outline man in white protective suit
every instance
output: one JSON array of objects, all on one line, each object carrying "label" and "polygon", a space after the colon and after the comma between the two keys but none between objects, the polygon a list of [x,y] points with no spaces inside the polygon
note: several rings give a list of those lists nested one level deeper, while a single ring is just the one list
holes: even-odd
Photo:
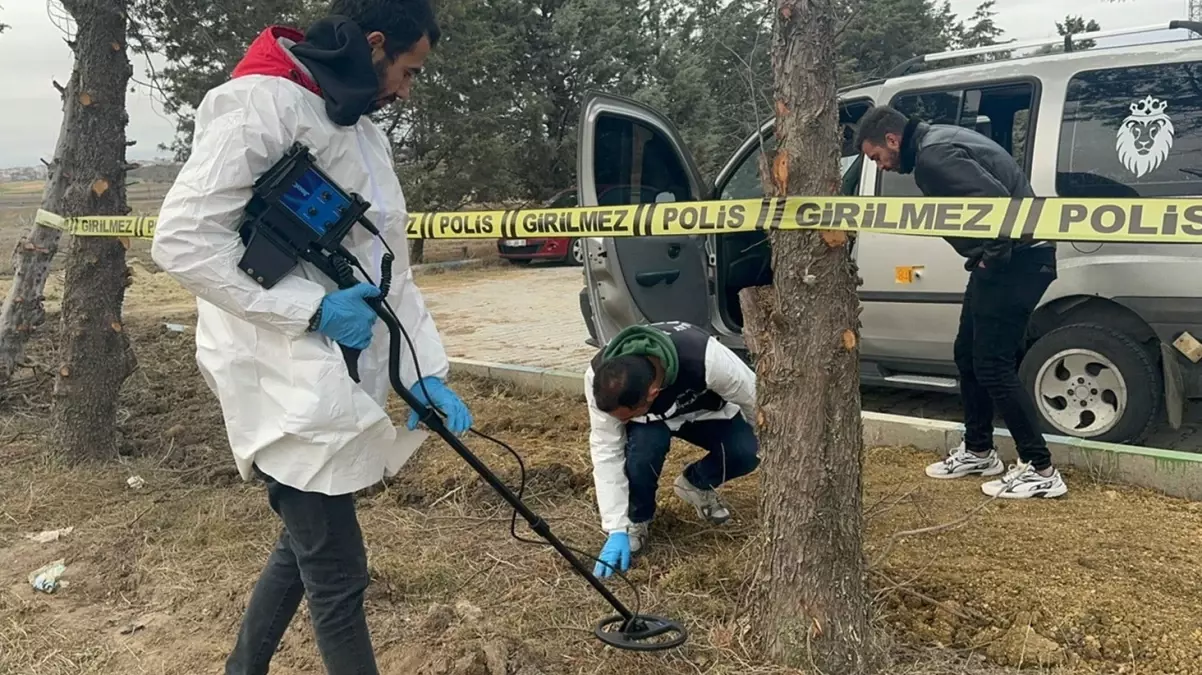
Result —
[{"label": "man in white protective suit", "polygon": [[[318,647],[330,675],[377,673],[363,607],[369,572],[352,494],[396,473],[426,436],[412,411],[405,428],[395,428],[384,408],[389,391],[387,330],[364,300],[379,295],[379,288],[366,283],[344,290],[306,262],[269,290],[236,267],[244,249],[237,230],[255,180],[281,159],[295,141],[308,146],[317,163],[344,191],[362,194],[372,205],[367,214],[397,256],[387,299],[414,342],[416,355],[402,344],[401,380],[419,399],[442,410],[451,431],[459,435],[471,427],[471,414],[446,384],[448,361],[439,335],[409,269],[405,236],[406,202],[393,166],[389,139],[366,115],[409,95],[410,86],[440,34],[429,0],[333,0],[328,15],[304,32],[284,27],[269,27],[252,44],[230,80],[209,91],[198,108],[191,155],[162,205],[152,249],[153,261],[198,298],[196,353],[201,372],[220,401],[235,461],[244,481],[257,476],[266,482],[270,505],[283,522],[283,530],[252,593],[237,640],[225,667],[228,674],[267,673],[270,661],[303,596],[308,600]],[[379,283],[383,246],[365,228],[357,225],[343,242]],[[351,379],[339,345],[360,349],[361,385]]]}]

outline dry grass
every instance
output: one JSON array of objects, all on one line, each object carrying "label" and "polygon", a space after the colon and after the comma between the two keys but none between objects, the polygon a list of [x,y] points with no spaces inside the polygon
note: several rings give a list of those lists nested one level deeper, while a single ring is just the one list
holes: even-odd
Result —
[{"label": "dry grass", "polygon": [[[50,378],[45,369],[31,369],[0,398],[0,564],[7,587],[0,595],[0,673],[49,674],[218,672],[240,620],[246,597],[279,529],[259,484],[244,484],[232,475],[218,410],[196,371],[190,336],[162,330],[159,319],[132,319],[127,326],[142,365],[121,394],[122,454],[98,466],[68,467],[50,461],[44,441]],[[1202,626],[1197,611],[1201,506],[1136,490],[1092,484],[1085,476],[1069,475],[1073,493],[1057,503],[983,503],[975,482],[931,483],[917,478],[929,455],[905,449],[876,448],[866,454],[867,554],[877,562],[873,581],[879,625],[894,638],[895,674],[1001,673],[1019,665],[1050,673],[1036,662],[1041,655],[1068,659],[1073,673],[1199,673]],[[682,619],[693,634],[688,645],[672,652],[640,655],[604,649],[589,633],[608,608],[549,548],[518,543],[509,537],[510,510],[447,447],[429,441],[398,478],[359,499],[373,581],[366,603],[383,674],[488,674],[488,657],[508,660],[506,675],[714,675],[799,673],[756,660],[739,609],[748,573],[758,507],[754,477],[723,488],[736,519],[723,528],[707,527],[664,489],[651,547],[631,575],[642,610]],[[454,384],[470,403],[481,431],[513,444],[527,461],[527,500],[564,540],[589,553],[600,548],[586,437],[587,415],[581,400],[524,393],[481,380],[456,378]],[[306,616],[295,620],[274,663],[273,673],[318,673],[321,667]],[[26,581],[27,573],[60,557],[67,560],[69,586],[52,596],[35,594]],[[516,464],[504,450],[473,438],[469,443],[511,486],[517,483]],[[55,364],[52,316],[30,354],[36,363]],[[34,544],[24,533],[73,526],[73,534],[52,544]],[[698,451],[682,444],[670,457],[664,481],[669,481]],[[619,580],[614,591],[633,606],[636,595]],[[928,530],[977,510],[961,527]],[[124,481],[133,474],[145,478],[146,487],[131,491]]]},{"label": "dry grass", "polygon": [[[0,251],[5,253],[0,259],[0,278],[12,275],[12,261],[7,253],[12,251],[21,238],[25,236],[32,226],[34,216],[41,203],[43,183],[38,182],[0,183]],[[156,212],[169,185],[156,183],[137,183],[127,187],[127,196],[134,215],[143,215]],[[148,266],[153,266],[149,254],[149,241],[138,240],[131,243],[128,255],[131,260],[137,260]],[[52,260],[51,267],[53,271],[62,270],[68,259],[70,238],[62,240],[60,253]]]},{"label": "dry grass", "polygon": [[[104,467],[70,468],[46,460],[33,445],[8,446],[0,489],[0,534],[7,543],[0,558],[10,575],[10,591],[0,602],[0,673],[215,672],[236,629],[244,598],[278,530],[260,488],[213,476],[207,456],[195,456],[196,467],[165,469],[170,444],[158,454],[120,460]],[[591,639],[592,625],[608,610],[549,548],[518,543],[508,537],[509,509],[448,450],[433,443],[422,451],[401,478],[359,501],[373,581],[367,602],[383,673],[432,672],[441,657],[456,659],[495,645],[527,673],[794,673],[756,662],[749,654],[731,609],[737,604],[752,526],[745,523],[719,532],[710,531],[673,503],[665,506],[655,550],[629,578],[638,586],[641,608],[684,619],[694,635],[689,647],[661,655],[639,655],[609,651]],[[590,552],[599,547],[587,460],[578,449],[584,423],[578,405],[558,397],[532,397],[476,380],[458,380],[456,384],[473,403],[483,431],[516,442],[529,463],[527,499],[559,535]],[[317,656],[307,624],[297,620],[276,660],[280,673],[313,672]],[[53,597],[33,594],[23,582],[23,573],[58,557],[67,558],[69,586]],[[966,657],[910,649],[901,673],[962,673]],[[512,484],[517,483],[513,464],[494,446],[473,441],[472,446]],[[68,538],[47,546],[20,541],[20,533],[69,526],[77,528]],[[746,519],[755,510],[749,491],[731,494],[733,506]],[[147,487],[133,492],[124,483],[130,474],[144,477]],[[633,593],[616,581],[617,592],[633,605]],[[541,419],[523,415],[522,410],[542,410]]]}]

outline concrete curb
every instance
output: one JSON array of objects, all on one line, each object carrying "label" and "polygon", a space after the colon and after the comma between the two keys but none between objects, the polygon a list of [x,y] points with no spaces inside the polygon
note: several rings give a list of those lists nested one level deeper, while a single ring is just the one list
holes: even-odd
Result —
[{"label": "concrete curb", "polygon": [[[1071,467],[1087,473],[1097,481],[1136,486],[1191,500],[1202,501],[1202,454],[1097,442],[1071,437],[1046,435],[1056,465]],[[867,448],[886,446],[908,446],[941,455],[962,441],[964,426],[958,423],[870,412],[862,412],[864,443]],[[451,371],[511,384],[527,391],[566,394],[579,397],[583,401],[583,374],[550,369],[461,359],[451,359]],[[996,434],[998,450],[1007,463],[1016,459],[1013,441],[1007,431],[999,429]]]},{"label": "concrete curb", "polygon": [[415,272],[458,269],[463,268],[480,267],[491,260],[483,257],[477,259],[473,259],[449,261],[437,263],[429,263],[414,265],[410,269]]},{"label": "concrete curb", "polygon": [[565,394],[579,397],[583,402],[583,374],[535,367],[487,362],[456,358],[450,359],[452,372],[465,374],[509,383],[530,391]]}]

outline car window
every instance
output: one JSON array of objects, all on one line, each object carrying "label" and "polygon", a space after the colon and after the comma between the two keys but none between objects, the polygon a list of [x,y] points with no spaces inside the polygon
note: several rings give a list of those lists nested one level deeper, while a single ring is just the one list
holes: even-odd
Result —
[{"label": "car window", "polygon": [[598,205],[605,206],[625,205],[656,202],[663,193],[652,187],[614,186],[601,191],[598,197]]},{"label": "car window", "polygon": [[1067,87],[1058,154],[1056,188],[1059,196],[1094,198],[1172,197],[1202,194],[1202,61],[1098,70],[1080,73],[1071,78]]},{"label": "car window", "polygon": [[[1031,134],[1030,115],[1035,97],[1035,86],[1030,83],[1013,83],[996,86],[904,94],[895,97],[891,105],[907,116],[916,116],[932,124],[958,125],[975,130],[989,137],[1014,156],[1024,169],[1029,169],[1025,149]],[[892,197],[909,196],[922,196],[911,174],[882,172],[877,189],[879,195]]]},{"label": "car window", "polygon": [[651,127],[629,118],[607,115],[598,118],[594,163],[595,182],[600,193],[602,186],[619,186],[597,197],[602,205],[646,203],[665,200],[688,201],[692,199],[688,172],[681,159],[666,137]]},{"label": "car window", "polygon": [[[720,199],[726,200],[737,199],[753,199],[762,198],[764,193],[759,173],[759,163],[763,148],[773,153],[778,145],[776,135],[770,135],[762,141],[762,145],[754,148],[731,174],[719,191]],[[872,102],[862,99],[842,103],[840,107],[840,126],[842,137],[842,148],[839,168],[844,187],[843,194],[854,194],[859,180],[849,180],[848,172],[854,163],[855,171],[859,171],[860,163],[855,163],[860,154],[854,148],[855,123],[869,108]]]},{"label": "car window", "polygon": [[[719,199],[726,200],[757,199],[763,197],[764,193],[759,170],[759,160],[762,153],[760,148],[756,146],[745,158],[739,166],[730,176],[721,191]],[[855,162],[857,172],[860,166],[856,161],[860,155],[842,156],[839,161],[840,174],[846,184],[848,171]],[[764,141],[764,145],[770,152],[775,150],[777,143],[775,136],[771,136]]]},{"label": "car window", "polygon": [[[746,156],[738,167],[730,176],[720,193],[720,198],[724,200],[762,198],[764,193],[759,170],[759,164],[762,153],[761,147],[756,147]],[[775,151],[777,144],[776,135],[770,135],[763,140],[762,147],[767,148],[769,152]]]},{"label": "car window", "polygon": [[577,206],[577,196],[575,191],[568,191],[561,194],[555,198],[548,204],[547,208],[569,208]]}]

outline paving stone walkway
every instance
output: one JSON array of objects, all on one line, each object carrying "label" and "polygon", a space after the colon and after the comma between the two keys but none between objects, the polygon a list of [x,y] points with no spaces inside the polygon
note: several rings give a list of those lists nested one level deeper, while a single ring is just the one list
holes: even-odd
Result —
[{"label": "paving stone walkway", "polygon": [[434,316],[450,356],[482,361],[548,368],[582,373],[597,349],[585,344],[588,334],[580,313],[578,294],[583,285],[583,273],[579,267],[540,266],[520,268],[489,268],[420,275],[418,283]]}]

